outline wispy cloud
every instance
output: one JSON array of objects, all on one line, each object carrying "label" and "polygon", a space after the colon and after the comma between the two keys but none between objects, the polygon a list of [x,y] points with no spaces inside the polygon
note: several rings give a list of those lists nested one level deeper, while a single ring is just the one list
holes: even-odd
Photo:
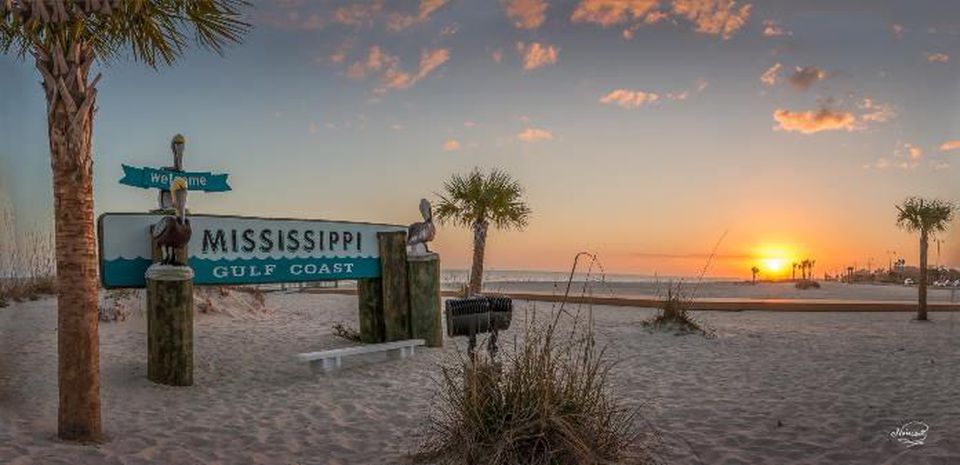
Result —
[{"label": "wispy cloud", "polygon": [[766,20],[763,24],[764,27],[762,33],[766,37],[778,37],[791,36],[793,35],[792,31],[787,30],[780,25],[777,21],[773,20]]},{"label": "wispy cloud", "polygon": [[364,26],[372,26],[376,17],[383,9],[383,1],[374,1],[376,2],[356,3],[339,7],[334,11],[332,20],[341,25],[357,27]]},{"label": "wispy cloud", "polygon": [[863,122],[870,123],[884,123],[896,117],[897,113],[895,107],[889,104],[876,102],[873,99],[865,98],[856,106],[864,112],[860,118]]},{"label": "wispy cloud", "polygon": [[354,62],[347,68],[346,75],[350,78],[356,80],[362,80],[370,76],[380,76],[380,86],[375,90],[379,93],[383,93],[390,89],[405,89],[411,87],[425,78],[449,59],[450,54],[448,49],[439,48],[422,50],[419,64],[416,72],[409,72],[403,69],[399,57],[387,53],[378,46],[372,46],[365,58]]},{"label": "wispy cloud", "polygon": [[952,151],[960,149],[960,140],[949,140],[940,145],[939,149],[942,151]]},{"label": "wispy cloud", "polygon": [[646,22],[647,16],[655,13],[660,5],[660,0],[581,0],[570,17],[573,22],[592,23],[607,27],[633,22]]},{"label": "wispy cloud", "polygon": [[775,85],[777,81],[778,77],[778,73],[782,66],[781,63],[777,62],[763,73],[760,78],[761,82],[766,86],[770,87]]},{"label": "wispy cloud", "polygon": [[933,63],[948,63],[950,59],[949,55],[945,53],[937,52],[936,53],[926,52],[925,56],[928,62]]},{"label": "wispy cloud", "polygon": [[517,139],[523,142],[529,143],[545,141],[549,141],[554,138],[553,134],[549,131],[545,129],[529,127],[516,135]]},{"label": "wispy cloud", "polygon": [[531,70],[555,63],[558,57],[559,49],[553,45],[534,42],[527,44],[523,42],[518,42],[516,48],[522,59],[524,70]]},{"label": "wispy cloud", "polygon": [[449,0],[421,0],[417,14],[403,13],[393,13],[388,17],[387,24],[387,29],[393,31],[401,31],[407,29],[416,24],[428,21],[433,14],[448,3]]},{"label": "wispy cloud", "polygon": [[580,0],[570,17],[573,22],[598,24],[604,27],[627,25],[623,32],[623,37],[627,39],[632,38],[636,29],[644,24],[654,24],[669,18],[684,20],[692,24],[697,32],[719,36],[728,40],[745,24],[751,13],[752,4],[740,4],[734,0]]},{"label": "wispy cloud", "polygon": [[901,24],[896,23],[891,25],[891,32],[894,36],[894,37],[898,39],[902,38],[903,35],[906,30],[906,28]]},{"label": "wispy cloud", "polygon": [[827,74],[825,71],[815,66],[806,66],[804,67],[796,67],[795,70],[788,78],[789,83],[795,88],[803,91],[808,90],[813,84],[826,78]]},{"label": "wispy cloud", "polygon": [[617,89],[600,98],[600,102],[606,104],[619,106],[628,109],[636,109],[648,105],[656,103],[660,98],[659,94],[651,92],[647,92],[638,90],[621,89]]},{"label": "wispy cloud", "polygon": [[508,17],[513,23],[516,28],[533,30],[538,28],[545,22],[548,5],[546,0],[501,0]]},{"label": "wispy cloud", "polygon": [[797,112],[784,109],[776,109],[773,114],[773,118],[776,123],[775,130],[789,132],[798,132],[804,134],[814,134],[820,132],[841,130],[851,132],[859,129],[856,116],[850,112],[835,110],[823,107],[816,111],[803,111]]},{"label": "wispy cloud", "polygon": [[674,14],[685,18],[694,24],[697,32],[719,36],[725,39],[731,38],[746,22],[752,10],[752,5],[748,3],[740,4],[735,0],[673,0],[672,5]]}]

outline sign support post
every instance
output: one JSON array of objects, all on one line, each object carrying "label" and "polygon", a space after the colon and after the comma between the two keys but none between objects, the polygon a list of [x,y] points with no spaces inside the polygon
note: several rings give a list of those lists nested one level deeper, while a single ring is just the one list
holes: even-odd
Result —
[{"label": "sign support post", "polygon": [[382,266],[383,312],[386,342],[409,339],[411,334],[410,317],[410,301],[407,274],[406,231],[401,231],[395,232],[384,232],[378,233],[380,256]]},{"label": "sign support post", "polygon": [[148,312],[147,330],[148,334],[148,379],[156,383],[173,386],[191,386],[193,381],[193,272],[189,267],[151,267],[146,274]]},{"label": "sign support post", "polygon": [[424,255],[409,255],[407,261],[408,269],[412,338],[425,340],[428,347],[443,347],[440,276],[440,256],[432,252]]}]

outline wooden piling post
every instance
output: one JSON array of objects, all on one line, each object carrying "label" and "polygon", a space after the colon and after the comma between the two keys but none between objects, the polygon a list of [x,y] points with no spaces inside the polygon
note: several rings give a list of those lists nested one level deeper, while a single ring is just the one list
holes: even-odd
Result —
[{"label": "wooden piling post", "polygon": [[357,281],[359,308],[359,328],[362,342],[367,343],[380,343],[385,342],[385,336],[382,279],[362,279]]},{"label": "wooden piling post", "polygon": [[412,338],[425,340],[428,347],[443,347],[440,277],[440,260],[438,254],[429,254],[421,256],[408,256],[408,272],[411,318]]},{"label": "wooden piling post", "polygon": [[188,267],[160,266],[155,265],[148,269],[146,276],[147,288],[148,379],[156,383],[174,386],[189,386],[193,384],[193,271]]},{"label": "wooden piling post", "polygon": [[384,232],[378,233],[379,247],[382,270],[382,289],[385,338],[386,342],[409,339],[411,335],[409,293],[407,275],[406,232],[401,230],[396,232]]},{"label": "wooden piling post", "polygon": [[[174,386],[189,386],[193,383],[193,270],[188,267],[159,266],[161,255],[160,249],[152,238],[151,226],[151,248],[154,265],[149,268],[146,275],[147,292],[148,379],[156,383]],[[187,263],[188,252],[186,246],[175,252],[180,263]]]}]

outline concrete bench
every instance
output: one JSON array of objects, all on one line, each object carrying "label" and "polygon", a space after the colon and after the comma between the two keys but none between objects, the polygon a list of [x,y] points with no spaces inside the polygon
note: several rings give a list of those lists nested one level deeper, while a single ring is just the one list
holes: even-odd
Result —
[{"label": "concrete bench", "polygon": [[414,354],[416,346],[425,346],[425,339],[410,339],[385,343],[364,345],[323,351],[298,354],[294,356],[295,360],[302,363],[310,363],[311,369],[315,372],[326,372],[342,366],[342,359],[350,357],[360,355],[386,352],[390,354],[399,354],[399,358],[405,358]]}]

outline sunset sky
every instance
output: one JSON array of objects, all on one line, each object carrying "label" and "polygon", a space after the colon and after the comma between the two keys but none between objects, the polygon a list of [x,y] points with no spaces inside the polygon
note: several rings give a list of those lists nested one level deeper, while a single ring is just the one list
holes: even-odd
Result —
[{"label": "sunset sky", "polygon": [[[503,167],[523,182],[534,216],[526,232],[493,232],[488,249],[488,268],[564,270],[579,250],[598,252],[608,271],[668,275],[695,275],[724,233],[709,275],[748,277],[750,266],[765,257],[816,258],[818,274],[856,264],[886,265],[892,251],[916,263],[916,238],[895,228],[895,203],[912,194],[960,201],[960,2],[939,0],[501,0],[343,1],[257,0],[247,16],[255,31],[223,57],[195,50],[176,66],[155,71],[124,61],[103,67],[95,139],[97,212],[144,211],[155,206],[155,193],[119,185],[122,164],[162,166],[169,163],[169,139],[179,131],[187,137],[185,165],[190,170],[229,172],[233,192],[190,195],[193,212],[408,223],[419,219],[417,201],[439,190],[445,177],[477,167]],[[51,222],[52,208],[44,100],[35,69],[7,55],[0,62],[0,202],[11,201],[21,228]],[[464,268],[469,259],[470,232],[444,227],[435,245],[448,268]],[[960,266],[960,233],[945,234],[941,262]]]}]

